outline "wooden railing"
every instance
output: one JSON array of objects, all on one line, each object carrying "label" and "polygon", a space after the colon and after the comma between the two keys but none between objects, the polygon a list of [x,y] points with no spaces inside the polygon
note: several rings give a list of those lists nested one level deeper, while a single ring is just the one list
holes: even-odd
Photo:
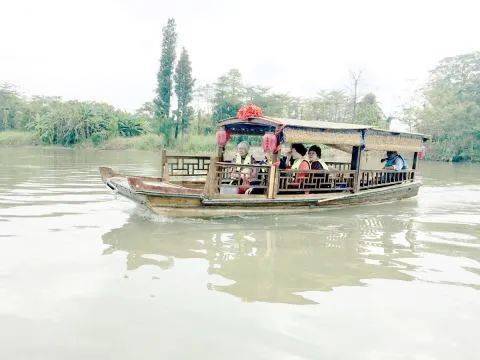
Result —
[{"label": "wooden railing", "polygon": [[241,165],[229,162],[221,162],[215,161],[210,164],[210,170],[205,185],[205,194],[209,197],[219,195],[263,195],[268,198],[272,199],[283,194],[309,194],[346,191],[353,192],[414,181],[415,170],[405,170],[401,171],[387,170],[339,170],[333,169],[328,171],[322,170],[295,170],[289,169],[281,170],[274,166],[268,165]]},{"label": "wooden railing", "polygon": [[353,191],[355,186],[356,172],[349,170],[342,171],[308,170],[279,170],[277,173],[278,193],[313,193],[320,192],[343,191]]},{"label": "wooden railing", "polygon": [[391,170],[361,170],[359,174],[359,189],[367,189],[397,184],[414,181],[415,175],[415,170],[403,170],[399,171]]},{"label": "wooden railing", "polygon": [[182,176],[201,177],[205,177],[208,172],[210,161],[210,156],[200,156],[178,155],[166,155],[164,162],[169,176]]},{"label": "wooden railing", "polygon": [[350,162],[329,161],[325,161],[326,165],[330,168],[343,171],[346,170],[350,170],[350,166],[351,166]]},{"label": "wooden railing", "polygon": [[217,162],[215,167],[216,181],[214,192],[221,194],[244,194],[248,189],[248,193],[257,194],[263,194],[267,195],[267,189],[269,184],[270,172],[271,167],[267,165],[242,165],[226,162]]}]

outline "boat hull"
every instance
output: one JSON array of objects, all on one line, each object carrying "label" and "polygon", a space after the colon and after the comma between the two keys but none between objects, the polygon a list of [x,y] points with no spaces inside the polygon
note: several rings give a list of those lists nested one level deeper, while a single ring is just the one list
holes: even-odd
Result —
[{"label": "boat hull", "polygon": [[157,214],[166,216],[181,217],[210,217],[267,214],[277,214],[304,213],[327,208],[393,201],[417,196],[421,183],[417,181],[365,190],[354,193],[346,192],[322,194],[300,195],[283,195],[274,199],[268,199],[261,195],[243,196],[220,196],[213,198],[207,198],[198,191],[189,192],[179,188],[168,186],[168,191],[162,192],[158,189],[165,189],[163,185],[153,186],[141,183],[150,180],[162,184],[160,178],[133,177],[121,175],[108,168],[101,168],[102,179],[109,188],[130,199],[147,207]]}]

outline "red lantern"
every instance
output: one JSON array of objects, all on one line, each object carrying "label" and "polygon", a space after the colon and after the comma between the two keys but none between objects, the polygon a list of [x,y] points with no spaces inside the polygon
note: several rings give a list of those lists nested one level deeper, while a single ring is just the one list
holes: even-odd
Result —
[{"label": "red lantern", "polygon": [[422,146],[422,150],[418,153],[418,159],[420,160],[424,160],[426,154],[426,150],[425,146]]},{"label": "red lantern", "polygon": [[223,129],[219,129],[216,133],[216,141],[218,146],[224,147],[228,142],[230,138],[230,133]]},{"label": "red lantern", "polygon": [[263,113],[261,108],[253,104],[249,104],[240,108],[237,113],[237,118],[243,120],[250,119],[248,118],[262,117]]},{"label": "red lantern", "polygon": [[262,147],[264,151],[265,152],[269,152],[273,153],[277,151],[278,148],[277,139],[276,135],[272,133],[266,133],[263,135],[262,142]]}]

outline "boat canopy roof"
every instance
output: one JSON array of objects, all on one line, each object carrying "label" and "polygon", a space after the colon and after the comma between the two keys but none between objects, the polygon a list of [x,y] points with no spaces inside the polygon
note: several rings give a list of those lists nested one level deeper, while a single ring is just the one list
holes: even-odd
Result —
[{"label": "boat canopy roof", "polygon": [[365,146],[365,150],[388,150],[408,152],[417,152],[422,150],[423,143],[429,139],[426,135],[415,133],[401,132],[378,129],[368,125],[319,121],[288,119],[263,116],[245,119],[231,118],[220,122],[217,126],[233,134],[254,135],[262,135],[269,132],[279,134],[280,141],[290,143],[324,144],[344,150],[348,150],[353,146]]}]

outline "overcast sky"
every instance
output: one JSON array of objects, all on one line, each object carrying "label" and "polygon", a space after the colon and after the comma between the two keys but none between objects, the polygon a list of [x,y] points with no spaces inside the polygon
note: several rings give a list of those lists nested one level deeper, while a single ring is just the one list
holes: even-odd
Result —
[{"label": "overcast sky", "polygon": [[362,91],[375,91],[387,113],[393,113],[406,101],[440,59],[480,49],[480,2],[459,0],[449,1],[403,0],[399,1],[341,0],[332,1],[274,0],[237,1],[189,0],[84,0],[80,1],[58,0],[1,0],[0,41],[0,81],[12,83],[27,95],[56,95],[69,99],[105,101],[124,109],[132,110],[153,98],[161,48],[161,30],[170,16],[177,20],[178,47],[185,46],[190,54],[195,78],[199,83],[212,82],[229,68],[239,68],[247,83],[264,85],[292,95],[311,96],[321,89],[348,88],[348,71],[363,69],[364,79]]}]

